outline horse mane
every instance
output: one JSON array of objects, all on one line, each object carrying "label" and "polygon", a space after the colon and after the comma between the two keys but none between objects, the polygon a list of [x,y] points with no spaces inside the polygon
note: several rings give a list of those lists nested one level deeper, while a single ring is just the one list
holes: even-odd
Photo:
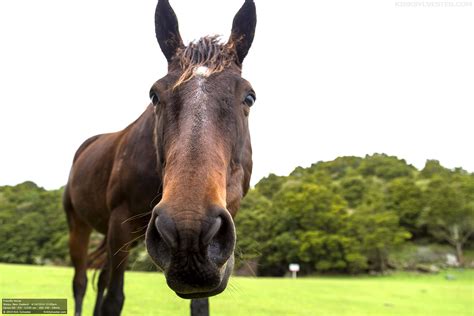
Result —
[{"label": "horse mane", "polygon": [[175,88],[191,79],[196,75],[195,71],[197,68],[202,66],[207,67],[206,76],[223,71],[227,67],[236,61],[236,53],[235,46],[232,42],[225,44],[221,42],[219,36],[207,36],[199,39],[198,41],[192,42],[186,47],[182,48],[177,51],[176,57],[183,72],[182,74],[173,87]]}]

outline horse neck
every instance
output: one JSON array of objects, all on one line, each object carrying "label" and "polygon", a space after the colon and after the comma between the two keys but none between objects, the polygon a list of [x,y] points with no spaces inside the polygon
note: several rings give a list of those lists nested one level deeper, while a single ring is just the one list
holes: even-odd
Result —
[{"label": "horse neck", "polygon": [[[125,192],[132,205],[136,205],[136,209],[139,210],[147,207],[152,199],[161,194],[160,190],[161,186],[161,165],[157,163],[157,158],[154,140],[155,118],[153,107],[149,106],[141,115],[139,118],[122,131],[122,137],[120,137],[120,143],[115,158],[123,166],[120,170],[120,175],[116,179],[120,183],[121,191]],[[140,205],[145,201],[145,205]]]}]

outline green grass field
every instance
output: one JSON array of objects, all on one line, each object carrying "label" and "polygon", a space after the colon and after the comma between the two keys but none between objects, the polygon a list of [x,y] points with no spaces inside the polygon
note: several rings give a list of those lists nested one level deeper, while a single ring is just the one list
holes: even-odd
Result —
[{"label": "green grass field", "polygon": [[[358,277],[327,277],[301,278],[296,280],[279,278],[253,278],[233,277],[225,293],[210,299],[211,315],[272,315],[397,315],[422,316],[449,315],[474,315],[474,270],[454,270],[434,275],[424,275],[400,273],[391,276],[375,277],[370,276]],[[69,268],[0,264],[0,298],[68,298],[68,315],[72,315],[73,302],[71,294],[71,281],[73,270]],[[123,315],[189,315],[189,301],[178,298],[166,285],[163,275],[156,273],[126,272],[126,299]],[[85,301],[84,316],[91,314],[95,297],[90,281]],[[446,280],[447,273],[454,276],[454,280]]]}]

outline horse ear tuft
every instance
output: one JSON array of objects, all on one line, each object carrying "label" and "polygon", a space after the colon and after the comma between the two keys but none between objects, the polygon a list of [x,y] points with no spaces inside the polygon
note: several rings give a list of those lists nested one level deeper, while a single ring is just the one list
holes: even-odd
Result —
[{"label": "horse ear tuft", "polygon": [[235,16],[233,22],[231,34],[229,41],[229,44],[234,45],[236,49],[238,61],[241,64],[246,56],[253,42],[257,19],[256,18],[256,9],[255,4],[253,0],[245,0],[245,2]]},{"label": "horse ear tuft", "polygon": [[155,16],[155,31],[158,42],[162,51],[166,58],[169,63],[179,48],[184,46],[182,39],[179,32],[178,21],[176,16],[168,0],[159,0],[156,7]]}]

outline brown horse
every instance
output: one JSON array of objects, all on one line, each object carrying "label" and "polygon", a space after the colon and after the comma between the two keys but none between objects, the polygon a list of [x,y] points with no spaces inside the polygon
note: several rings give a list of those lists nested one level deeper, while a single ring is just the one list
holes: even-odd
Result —
[{"label": "brown horse", "polygon": [[[159,268],[164,271],[168,285],[182,298],[201,298],[218,294],[225,289],[233,267],[233,255],[236,237],[233,219],[238,210],[241,199],[248,190],[252,166],[248,118],[249,111],[255,100],[255,93],[249,83],[241,77],[241,65],[252,43],[256,22],[255,6],[252,0],[247,0],[234,18],[230,39],[224,44],[213,37],[205,37],[185,47],[179,34],[177,18],[167,0],[159,0],[155,14],[155,25],[157,40],[168,62],[168,74],[154,83],[150,91],[151,103],[137,120],[121,131],[92,137],[83,143],[76,153],[64,196],[64,205],[70,229],[70,252],[75,271],[73,282],[76,315],[80,315],[87,282],[86,269],[106,252],[99,276],[94,315],[120,315],[124,300],[123,286],[128,250],[144,236],[148,253]],[[98,249],[88,256],[89,237],[93,229],[104,234],[104,241]]]}]

